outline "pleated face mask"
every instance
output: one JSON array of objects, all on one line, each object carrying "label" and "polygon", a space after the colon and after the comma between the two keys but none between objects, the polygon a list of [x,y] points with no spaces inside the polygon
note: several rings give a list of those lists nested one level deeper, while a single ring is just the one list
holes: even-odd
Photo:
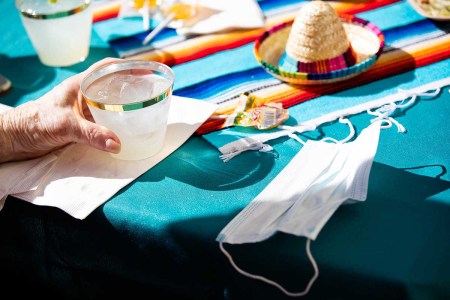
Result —
[{"label": "pleated face mask", "polygon": [[[216,239],[219,243],[222,250],[236,269],[240,272],[250,277],[258,278],[281,289],[284,293],[290,296],[301,296],[305,295],[318,275],[318,269],[310,253],[310,241],[315,240],[320,231],[339,206],[345,202],[366,200],[369,174],[378,144],[381,120],[373,123],[363,130],[356,140],[346,143],[330,143],[323,141],[307,141],[300,151],[291,161],[257,197],[245,208],[221,231]],[[307,253],[316,272],[304,292],[292,293],[287,291],[276,283],[256,275],[250,274],[238,268],[223,247],[223,243],[236,244],[260,242],[270,237],[278,231],[307,238]]]}]

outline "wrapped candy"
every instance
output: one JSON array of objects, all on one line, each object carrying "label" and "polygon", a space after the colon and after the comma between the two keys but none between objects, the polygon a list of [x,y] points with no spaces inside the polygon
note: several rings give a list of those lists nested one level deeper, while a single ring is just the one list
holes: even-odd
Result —
[{"label": "wrapped candy", "polygon": [[235,116],[233,124],[238,126],[253,127],[262,130],[274,128],[281,124],[289,118],[289,114],[288,110],[283,108],[281,103],[265,103],[263,99],[259,98],[254,95],[247,93],[240,94],[238,106],[235,111]]}]

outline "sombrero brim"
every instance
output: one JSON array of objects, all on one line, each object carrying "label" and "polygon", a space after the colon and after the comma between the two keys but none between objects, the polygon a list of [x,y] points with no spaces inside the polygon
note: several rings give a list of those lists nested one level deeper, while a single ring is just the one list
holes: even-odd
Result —
[{"label": "sombrero brim", "polygon": [[350,15],[340,15],[341,20],[350,42],[357,55],[356,65],[324,73],[306,73],[285,71],[279,67],[279,61],[284,52],[291,29],[293,21],[282,23],[274,26],[263,33],[256,41],[254,47],[254,54],[257,60],[266,71],[275,77],[283,81],[295,84],[304,84],[308,85],[315,84],[324,84],[331,83],[348,79],[362,73],[374,64],[383,51],[384,45],[384,36],[381,30],[372,23]]}]

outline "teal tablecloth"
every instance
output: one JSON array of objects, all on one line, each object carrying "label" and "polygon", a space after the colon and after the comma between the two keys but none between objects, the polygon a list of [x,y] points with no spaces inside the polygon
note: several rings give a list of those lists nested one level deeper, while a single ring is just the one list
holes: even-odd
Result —
[{"label": "teal tablecloth", "polygon": [[[282,169],[299,149],[299,143],[290,139],[279,139],[272,143],[276,153],[245,152],[225,164],[220,159],[218,150],[200,136],[193,136],[178,150],[132,183],[82,221],[73,218],[56,208],[35,206],[11,197],[0,214],[0,276],[3,292],[9,291],[18,297],[29,294],[70,298],[145,297],[155,299],[289,299],[278,290],[262,282],[249,279],[236,272],[221,252],[215,238],[222,228],[260,192]],[[318,279],[305,299],[450,299],[450,144],[449,139],[450,87],[445,87],[437,97],[426,100],[420,98],[415,105],[395,118],[408,129],[406,134],[398,133],[395,127],[382,131],[378,149],[369,179],[368,196],[366,202],[340,207],[310,247],[321,271]],[[12,80],[14,89],[0,98],[1,103],[15,106],[38,97],[69,76],[84,69],[96,60],[116,54],[93,32],[90,56],[84,63],[67,68],[50,68],[40,65],[10,0],[0,3],[4,31],[0,44],[0,72]],[[278,234],[268,240],[257,244],[227,245],[235,260],[245,270],[274,279],[292,291],[302,291],[313,272],[305,253],[305,239],[285,234]],[[328,103],[374,99],[396,91],[399,87],[408,88],[450,76],[450,59],[445,60],[333,95],[323,96],[293,107],[291,111],[300,121],[303,113],[312,115]],[[309,136],[346,136],[349,131],[340,124],[330,123]],[[371,119],[366,113],[349,118],[359,133]],[[174,67],[179,77],[187,76],[181,71],[192,66],[187,64]],[[187,85],[189,79],[181,79]]]}]

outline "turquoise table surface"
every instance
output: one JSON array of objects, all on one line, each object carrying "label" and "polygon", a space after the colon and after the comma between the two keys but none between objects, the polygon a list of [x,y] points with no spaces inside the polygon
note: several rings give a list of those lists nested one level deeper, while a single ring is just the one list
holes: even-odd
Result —
[{"label": "turquoise table surface", "polygon": [[[243,276],[234,269],[220,250],[216,237],[225,225],[267,186],[301,148],[296,140],[283,138],[272,141],[273,153],[247,151],[225,163],[220,159],[218,149],[201,136],[194,135],[175,152],[138,178],[83,220],[73,218],[57,208],[36,206],[12,197],[8,198],[0,216],[0,278],[2,293],[11,292],[16,296],[31,295],[69,299],[129,298],[172,299],[291,299],[272,286]],[[310,247],[321,273],[305,299],[450,299],[450,121],[450,86],[445,86],[436,97],[419,97],[415,104],[394,117],[407,129],[407,133],[398,133],[396,127],[382,130],[378,148],[370,174],[367,200],[356,204],[341,206],[331,218]],[[0,96],[0,103],[16,106],[39,97],[66,78],[83,70],[99,59],[118,55],[93,31],[89,57],[83,63],[63,68],[45,67],[40,63],[24,30],[12,1],[0,1],[2,32],[0,39],[0,73],[11,79],[13,87],[9,93]],[[314,272],[305,253],[305,238],[279,233],[260,243],[225,246],[242,269],[276,280],[290,291],[302,291]],[[450,59],[446,58],[429,65],[337,93],[316,98],[292,107],[289,112],[300,121],[307,115],[311,118],[330,108],[326,103],[335,103],[342,108],[350,101],[369,101],[394,93],[400,88],[408,89],[450,76]],[[327,136],[343,138],[348,134],[348,127],[332,121],[305,136],[312,138]],[[189,73],[199,62],[173,67],[180,80],[174,93],[196,83]],[[350,118],[358,133],[370,123],[371,115],[359,114]],[[227,53],[237,57],[252,46],[245,45]]]}]

